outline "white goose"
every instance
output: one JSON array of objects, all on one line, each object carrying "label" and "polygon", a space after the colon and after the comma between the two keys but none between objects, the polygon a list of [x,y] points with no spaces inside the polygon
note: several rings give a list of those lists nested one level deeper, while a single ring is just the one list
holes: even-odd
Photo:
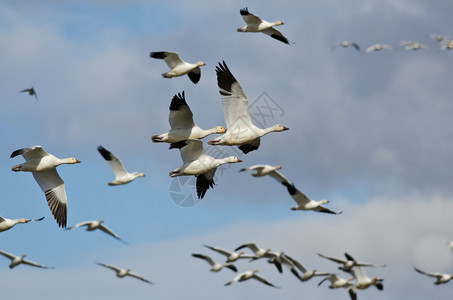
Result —
[{"label": "white goose", "polygon": [[170,109],[169,120],[171,128],[169,132],[162,134],[152,136],[152,142],[160,142],[173,143],[189,139],[201,139],[211,134],[219,133],[226,133],[226,128],[219,126],[206,130],[202,129],[195,124],[193,120],[193,114],[186,102],[184,92],[183,90],[182,94],[174,95],[169,108]]},{"label": "white goose", "polygon": [[206,247],[210,249],[227,257],[227,258],[226,262],[228,263],[236,261],[240,258],[254,258],[254,256],[250,255],[244,254],[244,251],[234,252],[232,252],[225,250],[221,248],[204,245]]},{"label": "white goose", "polygon": [[452,50],[453,48],[453,40],[446,40],[448,41],[444,41],[446,42],[442,44],[441,49],[442,50]]},{"label": "white goose", "polygon": [[229,263],[221,264],[214,262],[212,258],[206,255],[194,253],[192,256],[198,258],[203,259],[208,262],[211,266],[211,267],[210,271],[214,272],[218,272],[224,268],[225,267],[230,269],[235,272],[237,272],[237,269],[233,264]]},{"label": "white goose", "polygon": [[44,219],[44,217],[37,219],[24,219],[26,218],[12,219],[5,218],[1,216],[0,216],[0,232],[2,232],[10,229],[16,225],[16,224],[23,223],[27,223],[33,221],[40,221]]},{"label": "white goose", "polygon": [[182,76],[187,74],[191,81],[196,85],[199,81],[201,76],[201,72],[200,67],[206,65],[204,62],[200,61],[194,64],[183,61],[176,52],[160,51],[162,52],[151,52],[150,57],[158,59],[164,59],[164,60],[171,70],[169,72],[161,74],[165,78],[170,78],[175,77]]},{"label": "white goose", "polygon": [[345,288],[347,289],[349,294],[351,298],[351,300],[357,300],[357,294],[355,286],[351,281],[355,278],[351,277],[347,279],[346,279],[338,277],[336,274],[330,274],[325,278],[318,283],[319,287],[324,281],[328,280],[332,283],[329,287],[330,289]]},{"label": "white goose", "polygon": [[425,272],[415,267],[414,268],[418,273],[432,277],[436,278],[436,282],[435,280],[434,284],[438,285],[446,283],[453,279],[453,274],[449,274],[435,273],[431,273]]},{"label": "white goose", "polygon": [[239,274],[235,277],[231,281],[226,283],[225,286],[230,285],[235,282],[240,282],[248,280],[253,278],[267,285],[277,288],[280,288],[274,285],[264,278],[256,274],[258,271],[259,270],[254,270],[252,271],[247,271],[240,274]]},{"label": "white goose", "polygon": [[237,29],[238,32],[262,32],[286,44],[290,44],[287,38],[279,31],[272,26],[284,25],[283,21],[269,22],[263,20],[259,17],[253,14],[249,13],[248,8],[240,9],[240,13],[247,25],[243,27]]},{"label": "white goose", "polygon": [[386,44],[378,43],[373,45],[372,45],[365,49],[364,53],[369,53],[373,51],[379,51],[384,49],[387,50],[391,50],[394,48],[391,46]]},{"label": "white goose", "polygon": [[120,159],[119,159],[113,154],[102,146],[101,145],[97,147],[98,151],[109,164],[115,176],[115,180],[109,183],[110,186],[121,185],[128,183],[132,181],[138,177],[145,177],[145,174],[138,172],[129,173],[125,168],[123,164]]},{"label": "white goose", "polygon": [[[276,170],[281,168],[280,166],[274,167],[267,165],[258,165],[243,169],[244,170],[251,170],[256,169],[257,173],[251,175],[257,177],[267,175],[271,176],[279,182],[286,186],[288,191],[292,198],[296,201],[297,205],[290,210],[311,210],[319,212],[334,214],[339,214],[342,212],[335,212],[321,205],[330,202],[326,199],[319,201],[311,200],[302,192],[295,188],[294,184],[289,181],[284,175]],[[267,172],[263,172],[264,169]]]},{"label": "white goose", "polygon": [[224,61],[222,66],[220,62],[216,69],[219,91],[222,96],[222,100],[224,115],[228,131],[218,138],[207,142],[211,145],[239,145],[239,149],[245,153],[258,149],[260,145],[260,137],[270,132],[280,132],[290,129],[280,124],[278,124],[264,129],[256,127],[252,122],[248,108],[248,100],[240,85],[230,71]]},{"label": "white goose", "polygon": [[422,49],[426,50],[430,50],[430,48],[428,45],[420,43],[421,42],[406,40],[404,40],[399,42],[400,45],[404,46],[405,50],[412,50],[416,51]]},{"label": "white goose", "polygon": [[14,151],[11,155],[12,158],[18,155],[22,155],[26,161],[23,163],[12,167],[12,171],[16,172],[21,171],[28,172],[32,172],[33,176],[42,190],[45,194],[49,207],[55,219],[60,227],[66,227],[67,219],[67,198],[65,190],[65,184],[57,172],[56,167],[62,164],[71,164],[80,163],[80,161],[73,157],[60,159],[44,151],[41,146],[32,146]]},{"label": "white goose", "polygon": [[360,51],[360,47],[356,42],[350,41],[340,41],[336,43],[332,49],[332,50],[337,49],[335,48],[342,46],[340,47],[346,48],[350,46],[354,47],[357,51]]},{"label": "white goose", "polygon": [[84,226],[88,227],[85,229],[88,231],[93,231],[97,229],[101,230],[105,233],[110,235],[127,245],[128,244],[124,241],[115,233],[109,228],[101,223],[105,221],[101,219],[102,220],[96,221],[87,221],[79,223],[68,228],[65,230],[69,230],[80,227]]},{"label": "white goose", "polygon": [[274,264],[277,269],[281,274],[283,272],[282,265],[286,266],[294,275],[300,279],[302,279],[301,278],[296,269],[290,257],[285,254],[284,255],[284,251],[279,251],[281,252],[271,252],[265,256],[269,257],[268,262],[269,263]]},{"label": "white goose", "polygon": [[153,284],[154,283],[146,279],[141,276],[134,273],[130,272],[130,269],[122,269],[115,266],[96,262],[96,264],[110,269],[116,272],[116,276],[120,278],[123,278],[127,276],[133,277],[148,283],[151,284]]},{"label": "white goose", "polygon": [[194,175],[197,179],[196,186],[198,198],[202,199],[208,189],[214,185],[214,177],[217,167],[224,164],[241,162],[243,161],[233,155],[225,158],[216,159],[206,153],[203,148],[201,140],[187,140],[171,144],[170,149],[175,148],[179,148],[183,164],[180,168],[176,169],[168,174],[172,177],[181,176],[187,176]]},{"label": "white goose", "polygon": [[318,273],[316,269],[314,269],[311,271],[305,268],[301,263],[294,259],[288,256],[286,256],[297,268],[298,269],[303,273],[302,276],[296,276],[302,281],[307,281],[316,276],[326,276],[331,274],[329,273]]},{"label": "white goose", "polygon": [[343,265],[338,268],[346,272],[351,272],[353,267],[355,266],[366,267],[384,267],[387,265],[379,265],[363,262],[359,262],[352,257],[352,256],[345,252],[344,254],[346,258],[346,259],[331,257],[318,253],[319,256],[330,260],[339,264]]},{"label": "white goose", "polygon": [[52,269],[55,267],[50,267],[44,266],[28,260],[27,260],[23,258],[27,255],[25,254],[24,254],[21,256],[16,256],[12,254],[5,251],[1,251],[0,249],[0,254],[10,259],[11,260],[11,264],[9,266],[10,270],[11,269],[19,265],[20,264],[24,264],[36,267],[47,269]]},{"label": "white goose", "polygon": [[355,285],[356,288],[361,289],[366,289],[372,285],[376,286],[377,289],[382,291],[383,289],[382,278],[373,277],[371,278],[367,276],[365,272],[361,266],[355,266],[353,267],[352,268],[352,273],[357,282]]},{"label": "white goose", "polygon": [[248,244],[244,244],[236,248],[235,251],[236,251],[240,250],[244,248],[248,248],[255,253],[254,254],[253,260],[265,257],[270,257],[270,254],[269,254],[271,250],[270,248],[264,249],[257,246],[256,244],[252,243],[246,243]]}]

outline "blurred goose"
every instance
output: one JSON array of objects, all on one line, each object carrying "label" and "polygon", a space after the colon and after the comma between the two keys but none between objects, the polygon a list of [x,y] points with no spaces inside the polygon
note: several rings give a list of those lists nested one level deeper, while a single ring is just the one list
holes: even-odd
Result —
[{"label": "blurred goose", "polygon": [[12,254],[5,251],[1,251],[0,249],[0,254],[10,259],[11,260],[11,264],[9,266],[10,270],[11,269],[19,265],[20,264],[24,264],[36,267],[47,269],[52,269],[55,267],[50,267],[44,266],[28,260],[27,260],[23,258],[27,255],[25,254],[24,254],[21,256],[16,256]]},{"label": "blurred goose", "polygon": [[40,146],[32,146],[14,151],[11,155],[12,158],[18,155],[22,155],[26,161],[23,163],[12,167],[12,171],[16,172],[21,171],[28,172],[32,172],[33,176],[44,193],[46,197],[49,207],[55,219],[60,227],[66,227],[67,219],[67,198],[65,190],[65,184],[57,172],[56,167],[62,164],[73,164],[80,163],[80,161],[73,157],[60,159],[48,153]]},{"label": "blurred goose", "polygon": [[236,251],[240,250],[244,248],[248,248],[252,251],[254,252],[254,258],[252,259],[258,259],[264,257],[269,257],[271,249],[270,248],[264,249],[257,246],[256,244],[252,243],[247,243],[249,244],[244,244],[236,248],[235,251]]},{"label": "blurred goose", "polygon": [[416,41],[404,40],[399,42],[400,45],[404,46],[405,50],[414,50],[416,51],[422,49],[426,50],[430,50],[430,47],[424,44],[418,42]]},{"label": "blurred goose", "polygon": [[356,289],[353,283],[350,282],[355,278],[352,277],[345,279],[339,277],[335,274],[330,274],[325,278],[318,283],[319,287],[324,281],[329,280],[332,284],[328,287],[331,289],[341,288],[345,288],[347,289],[350,296],[351,300],[357,300],[357,296]]},{"label": "blurred goose", "polygon": [[154,283],[144,278],[139,275],[130,272],[130,269],[122,269],[115,266],[97,262],[95,263],[99,265],[108,268],[116,272],[116,276],[120,278],[123,278],[127,276],[133,277],[148,283],[151,284],[153,284]]},{"label": "blurred goose", "polygon": [[230,285],[235,282],[240,282],[248,280],[253,278],[267,285],[277,288],[280,288],[274,285],[264,278],[256,274],[258,271],[259,270],[254,270],[252,271],[247,271],[240,274],[239,274],[235,277],[229,282],[225,284],[225,286]]},{"label": "blurred goose", "polygon": [[342,46],[340,47],[346,48],[350,46],[354,47],[357,51],[360,51],[360,47],[359,46],[356,42],[350,41],[340,41],[336,43],[332,49],[332,50],[337,49],[335,48]]},{"label": "blurred goose", "polygon": [[453,48],[453,40],[446,40],[448,41],[444,41],[446,42],[442,44],[441,49],[442,50],[452,50]]},{"label": "blurred goose", "polygon": [[98,151],[109,164],[115,176],[115,180],[107,184],[111,186],[120,185],[126,184],[132,181],[138,177],[145,177],[145,174],[138,172],[129,173],[125,168],[123,164],[120,159],[119,159],[113,154],[102,146],[101,145],[97,147]]},{"label": "blurred goose", "polygon": [[151,52],[150,57],[158,59],[164,59],[164,60],[171,70],[169,72],[161,74],[165,78],[170,78],[175,77],[182,76],[187,74],[189,78],[194,84],[198,83],[201,77],[201,72],[200,67],[206,65],[204,62],[200,61],[194,64],[183,61],[176,52],[160,51],[162,52]]},{"label": "blurred goose", "polygon": [[22,93],[27,92],[29,95],[34,96],[37,101],[38,101],[38,97],[36,93],[36,92],[33,87],[29,88],[28,88],[21,91],[18,93]]},{"label": "blurred goose", "polygon": [[365,53],[369,53],[373,51],[379,51],[383,49],[387,50],[391,50],[393,49],[392,46],[385,44],[377,43],[379,44],[376,44],[372,45],[365,49]]},{"label": "blurred goose", "polygon": [[80,227],[84,226],[88,227],[85,229],[88,231],[93,231],[97,229],[101,230],[103,232],[112,236],[125,244],[128,244],[124,241],[108,227],[102,224],[105,221],[101,219],[102,220],[96,221],[87,221],[79,223],[68,228],[65,230],[69,230]]},{"label": "blurred goose", "polygon": [[211,134],[220,133],[226,133],[226,128],[219,126],[206,130],[202,129],[195,124],[193,120],[193,114],[186,102],[184,92],[174,95],[169,108],[170,108],[169,121],[171,128],[169,132],[162,134],[152,136],[152,142],[162,142],[173,143],[189,139],[201,139]]},{"label": "blurred goose", "polygon": [[312,210],[318,212],[333,214],[340,214],[343,212],[336,212],[329,209],[321,205],[324,204],[329,203],[329,200],[324,199],[319,201],[312,200],[307,197],[304,193],[295,188],[294,184],[290,184],[286,182],[281,183],[286,186],[288,191],[292,198],[296,201],[297,205],[290,210]]},{"label": "blurred goose", "polygon": [[0,216],[0,232],[8,230],[15,226],[16,224],[23,223],[27,223],[33,221],[40,221],[44,219],[44,217],[37,219],[24,219],[26,218],[13,219],[3,218],[5,217]]},{"label": "blurred goose", "polygon": [[414,268],[418,273],[432,277],[436,278],[436,281],[433,283],[437,285],[443,284],[448,282],[453,278],[453,274],[449,274],[435,273],[431,273],[425,272],[415,267]]},{"label": "blurred goose", "polygon": [[179,148],[183,164],[181,167],[169,173],[170,177],[194,175],[197,179],[196,186],[198,198],[202,199],[208,189],[214,185],[214,177],[217,167],[224,164],[241,162],[243,161],[233,155],[225,158],[216,159],[206,153],[203,148],[201,140],[186,140],[170,144],[170,149],[175,148]]},{"label": "blurred goose", "polygon": [[210,271],[214,272],[218,272],[224,268],[225,267],[230,269],[235,272],[237,272],[237,268],[232,264],[231,263],[219,264],[213,261],[212,258],[206,255],[194,253],[192,256],[198,258],[203,259],[208,262],[211,266],[211,267]]},{"label": "blurred goose", "polygon": [[280,165],[275,166],[267,165],[252,165],[254,166],[247,167],[240,170],[240,172],[242,172],[252,170],[256,172],[251,174],[254,177],[260,177],[268,175],[270,176],[281,183],[285,182],[289,184],[291,184],[291,182],[281,173],[278,170],[282,168]]},{"label": "blurred goose", "polygon": [[244,251],[236,252],[230,252],[221,248],[204,245],[206,247],[210,249],[227,257],[226,263],[234,262],[240,258],[252,258],[255,256],[244,254]]},{"label": "blurred goose", "polygon": [[351,271],[353,275],[357,282],[355,285],[356,288],[361,289],[366,289],[372,285],[377,286],[375,287],[379,290],[383,290],[382,278],[373,277],[371,278],[367,276],[365,272],[361,266],[354,266]]},{"label": "blurred goose", "polygon": [[314,277],[315,276],[326,276],[331,274],[329,273],[318,273],[316,269],[315,269],[312,271],[309,270],[304,267],[301,263],[294,259],[288,256],[286,256],[297,268],[298,269],[302,272],[302,276],[296,276],[302,281],[307,281]]},{"label": "blurred goose", "polygon": [[268,262],[269,263],[274,264],[277,269],[281,274],[283,272],[282,265],[286,266],[293,274],[301,280],[301,278],[296,269],[294,264],[293,263],[291,258],[285,254],[284,255],[284,251],[280,251],[282,252],[271,252],[266,255],[266,257],[269,257]]},{"label": "blurred goose", "polygon": [[286,44],[290,44],[287,38],[279,31],[272,26],[277,26],[285,24],[281,21],[269,22],[263,20],[259,17],[253,14],[249,13],[248,8],[240,9],[240,13],[247,25],[243,27],[237,29],[238,32],[262,32]]},{"label": "blurred goose", "polygon": [[346,260],[344,259],[332,257],[327,256],[320,253],[318,253],[319,256],[330,260],[343,265],[338,268],[346,272],[350,272],[352,271],[352,267],[357,266],[364,267],[384,267],[387,265],[378,265],[369,263],[359,262],[352,257],[352,256],[345,252],[344,254],[346,258]]},{"label": "blurred goose", "polygon": [[240,85],[230,71],[224,61],[222,66],[220,62],[216,69],[219,91],[222,96],[222,100],[224,115],[228,131],[218,138],[207,142],[211,145],[238,145],[240,150],[246,153],[258,149],[260,145],[260,138],[264,135],[270,132],[280,132],[290,129],[282,125],[278,124],[264,129],[256,127],[252,122],[248,108],[248,100]]},{"label": "blurred goose", "polygon": [[440,43],[441,42],[446,38],[446,36],[434,33],[432,34],[431,34],[428,36],[432,39],[436,39],[435,40]]}]

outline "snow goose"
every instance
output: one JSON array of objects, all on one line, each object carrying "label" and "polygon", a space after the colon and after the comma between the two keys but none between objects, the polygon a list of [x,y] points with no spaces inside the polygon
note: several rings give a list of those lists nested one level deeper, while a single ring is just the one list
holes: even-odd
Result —
[{"label": "snow goose", "polygon": [[287,38],[279,31],[272,26],[284,25],[283,21],[268,22],[253,14],[249,13],[248,8],[240,9],[240,13],[247,25],[243,27],[237,29],[238,32],[262,32],[286,44],[290,44]]},{"label": "snow goose", "polygon": [[38,101],[38,97],[36,92],[33,87],[29,88],[28,88],[21,91],[18,93],[22,93],[27,92],[29,95],[34,96],[37,101]]},{"label": "snow goose", "polygon": [[14,151],[11,155],[12,158],[18,155],[22,155],[26,161],[23,163],[12,167],[12,171],[16,172],[21,171],[28,172],[32,172],[33,176],[44,193],[46,197],[49,207],[55,219],[60,227],[66,227],[67,213],[67,198],[65,190],[65,184],[57,172],[56,167],[62,164],[73,164],[80,163],[80,161],[73,157],[60,159],[48,153],[40,146],[36,145]]},{"label": "snow goose", "polygon": [[27,223],[33,221],[40,221],[44,219],[44,217],[37,219],[24,219],[26,218],[13,219],[3,218],[5,217],[0,216],[0,232],[8,230],[15,226],[16,224],[23,223]]},{"label": "snow goose", "polygon": [[312,271],[309,270],[304,267],[301,263],[294,259],[288,256],[286,256],[294,265],[297,269],[298,269],[303,273],[302,276],[296,276],[302,281],[307,281],[314,277],[315,276],[326,276],[331,274],[329,273],[318,273],[316,269],[315,269]]},{"label": "snow goose", "polygon": [[222,126],[218,126],[211,129],[203,130],[194,123],[193,118],[193,114],[186,102],[184,92],[174,95],[169,108],[170,109],[169,120],[171,128],[169,132],[162,134],[152,136],[152,142],[162,142],[173,143],[189,139],[201,139],[211,134],[219,133],[225,133],[226,129]]},{"label": "snow goose", "polygon": [[301,278],[296,269],[295,266],[290,258],[290,257],[283,253],[285,252],[283,251],[279,252],[271,252],[266,255],[266,256],[270,258],[268,259],[268,263],[274,264],[278,271],[281,273],[283,272],[282,265],[286,266],[293,274],[301,280]]},{"label": "snow goose", "polygon": [[253,260],[265,257],[269,257],[269,254],[271,250],[270,248],[264,249],[257,246],[256,244],[252,243],[246,243],[248,244],[244,244],[236,248],[235,251],[238,251],[245,248],[248,248],[255,253],[254,254]]},{"label": "snow goose", "polygon": [[11,264],[9,266],[10,270],[11,269],[19,265],[20,264],[24,264],[36,267],[47,269],[52,269],[55,267],[50,267],[44,266],[28,260],[27,260],[23,258],[27,255],[25,254],[21,255],[23,256],[16,256],[12,254],[5,251],[0,250],[0,254],[10,259],[11,260]]},{"label": "snow goose", "polygon": [[229,263],[221,264],[214,262],[212,258],[206,255],[194,253],[192,256],[198,258],[203,259],[208,262],[211,266],[211,267],[210,271],[214,272],[218,272],[224,268],[225,267],[230,269],[235,272],[237,272],[237,269],[233,264]]},{"label": "snow goose", "polygon": [[253,278],[267,285],[271,286],[275,288],[280,288],[274,285],[264,278],[256,274],[258,271],[259,270],[254,270],[252,271],[247,271],[239,274],[235,277],[231,281],[226,283],[225,286],[233,284],[235,282],[240,282],[248,280]]},{"label": "snow goose", "polygon": [[122,269],[115,266],[96,262],[96,264],[110,269],[116,272],[116,276],[120,278],[125,278],[123,277],[129,276],[133,277],[148,283],[151,284],[153,284],[154,283],[146,279],[141,276],[134,273],[130,272],[130,269]]},{"label": "snow goose", "polygon": [[373,45],[372,45],[365,49],[364,53],[369,53],[373,51],[379,51],[383,49],[387,50],[391,50],[393,49],[392,46],[385,44],[378,43]]},{"label": "snow goose", "polygon": [[187,74],[190,80],[196,85],[199,81],[201,76],[201,72],[200,67],[206,65],[204,62],[200,61],[194,64],[185,62],[179,57],[178,53],[174,52],[163,51],[159,52],[151,52],[150,57],[158,59],[164,59],[164,60],[171,70],[169,72],[161,74],[165,78],[170,78],[175,77],[182,76]]},{"label": "snow goose", "polygon": [[198,198],[202,199],[208,189],[214,185],[214,177],[217,167],[224,164],[241,162],[243,161],[233,155],[225,158],[216,159],[206,153],[203,148],[201,140],[187,140],[171,144],[170,149],[175,148],[179,148],[183,162],[183,164],[180,168],[176,169],[168,174],[172,177],[181,176],[187,176],[194,175],[197,179],[196,186]]},{"label": "snow goose", "polygon": [[453,48],[453,40],[448,40],[441,46],[441,50],[452,50]]},{"label": "snow goose", "polygon": [[356,289],[353,283],[350,282],[355,278],[351,277],[347,279],[346,279],[338,277],[336,274],[330,274],[325,278],[318,283],[319,287],[324,281],[328,280],[332,283],[329,287],[330,289],[345,288],[347,289],[349,294],[351,298],[351,300],[356,300],[357,296]]},{"label": "snow goose", "polygon": [[291,185],[291,182],[281,173],[278,170],[282,168],[280,165],[275,166],[267,165],[252,165],[254,166],[247,167],[240,170],[240,172],[242,172],[252,170],[256,171],[257,172],[250,174],[254,177],[260,177],[268,175],[275,179],[281,183],[286,182]]},{"label": "snow goose", "polygon": [[235,252],[231,252],[223,249],[221,248],[204,245],[206,247],[210,249],[227,257],[226,263],[234,262],[240,258],[254,258],[254,256],[250,255],[244,254],[244,251]]},{"label": "snow goose", "polygon": [[453,278],[453,274],[449,274],[435,273],[431,273],[425,272],[415,267],[414,268],[418,273],[432,277],[436,278],[436,281],[433,283],[437,285],[443,284],[448,282]]},{"label": "snow goose", "polygon": [[260,145],[260,137],[270,132],[280,132],[290,129],[280,124],[278,124],[264,129],[256,127],[252,122],[248,108],[248,100],[240,85],[230,71],[225,62],[216,67],[217,79],[220,93],[222,96],[222,100],[224,115],[228,131],[218,138],[207,142],[211,145],[239,145],[239,149],[245,153],[258,149]]},{"label": "snow goose", "polygon": [[79,223],[68,228],[65,230],[69,230],[80,227],[84,226],[88,227],[85,229],[88,231],[93,231],[97,229],[101,230],[105,233],[110,235],[127,245],[128,244],[124,241],[115,233],[109,228],[101,223],[105,221],[101,219],[102,220],[96,221],[87,221]]},{"label": "snow goose", "polygon": [[345,48],[350,46],[354,47],[357,51],[360,51],[360,47],[356,42],[350,41],[339,41],[333,46],[332,50],[336,49],[336,48],[341,46],[341,47]]},{"label": "snow goose", "polygon": [[145,177],[145,174],[138,172],[129,173],[125,168],[122,162],[116,156],[106,149],[101,145],[97,147],[98,151],[109,164],[115,176],[115,180],[107,184],[113,186],[126,184],[132,181],[138,177]]},{"label": "snow goose", "polygon": [[319,256],[330,260],[343,265],[338,268],[346,272],[350,272],[352,271],[352,267],[356,266],[365,267],[384,267],[387,265],[379,265],[368,263],[363,262],[359,262],[352,257],[352,256],[345,252],[344,254],[347,259],[343,259],[339,258],[331,257],[318,253]]},{"label": "snow goose", "polygon": [[382,278],[373,277],[371,278],[367,276],[365,272],[361,266],[353,266],[351,270],[353,275],[357,282],[355,285],[356,288],[361,289],[366,289],[372,285],[377,286],[375,287],[379,290],[383,290]]},{"label": "snow goose", "polygon": [[436,39],[435,40],[440,43],[441,42],[445,39],[446,39],[446,36],[434,33],[432,34],[431,34],[428,36],[432,39]]},{"label": "snow goose", "polygon": [[424,44],[417,42],[418,41],[402,40],[404,41],[400,41],[399,44],[404,47],[405,50],[412,50],[416,51],[422,49],[426,50],[430,50],[430,47]]}]

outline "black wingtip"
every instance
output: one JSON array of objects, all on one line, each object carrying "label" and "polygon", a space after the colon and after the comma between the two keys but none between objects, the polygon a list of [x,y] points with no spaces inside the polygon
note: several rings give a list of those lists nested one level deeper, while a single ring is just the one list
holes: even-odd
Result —
[{"label": "black wingtip", "polygon": [[218,86],[221,90],[218,92],[222,95],[229,95],[226,93],[221,91],[223,90],[229,93],[231,93],[231,88],[234,83],[238,81],[236,79],[233,75],[226,64],[223,60],[221,64],[219,61],[219,66],[216,66],[216,70]]},{"label": "black wingtip", "polygon": [[169,109],[173,111],[179,110],[181,106],[186,105],[187,105],[185,98],[185,94],[183,90],[181,95],[181,93],[179,93],[174,95],[170,104]]},{"label": "black wingtip", "polygon": [[184,140],[182,141],[181,141],[173,143],[170,144],[169,149],[173,149],[175,148],[180,149],[187,145],[186,141]]},{"label": "black wingtip", "polygon": [[16,150],[11,154],[10,158],[12,158],[19,155],[23,154],[25,150],[24,149],[24,148]]},{"label": "black wingtip", "polygon": [[260,145],[248,144],[243,144],[237,147],[244,153],[245,154],[246,154],[252,151],[258,150]]},{"label": "black wingtip", "polygon": [[200,174],[202,175],[197,175],[196,187],[197,195],[199,199],[203,199],[208,189],[213,187],[215,184],[214,180],[208,180],[205,175],[206,174]]},{"label": "black wingtip", "polygon": [[290,45],[290,43],[286,37],[276,34],[272,34],[271,37],[284,43]]},{"label": "black wingtip", "polygon": [[250,14],[247,7],[244,8],[240,10],[240,14],[244,16],[245,15],[249,15]]},{"label": "black wingtip", "polygon": [[97,149],[101,155],[102,155],[104,159],[108,161],[112,160],[111,152],[106,149],[101,145],[100,144],[97,148]]},{"label": "black wingtip", "polygon": [[165,59],[167,55],[166,55],[165,51],[160,51],[158,52],[151,52],[150,55],[151,58],[161,59]]}]

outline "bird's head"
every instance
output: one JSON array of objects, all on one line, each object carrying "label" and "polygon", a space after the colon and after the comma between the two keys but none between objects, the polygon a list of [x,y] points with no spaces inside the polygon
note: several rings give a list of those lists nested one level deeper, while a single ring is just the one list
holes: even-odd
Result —
[{"label": "bird's head", "polygon": [[205,66],[206,64],[206,63],[202,61],[198,61],[200,62],[197,62],[197,66]]},{"label": "bird's head", "polygon": [[216,133],[225,133],[227,130],[222,126],[217,126],[216,128],[215,126]]}]

